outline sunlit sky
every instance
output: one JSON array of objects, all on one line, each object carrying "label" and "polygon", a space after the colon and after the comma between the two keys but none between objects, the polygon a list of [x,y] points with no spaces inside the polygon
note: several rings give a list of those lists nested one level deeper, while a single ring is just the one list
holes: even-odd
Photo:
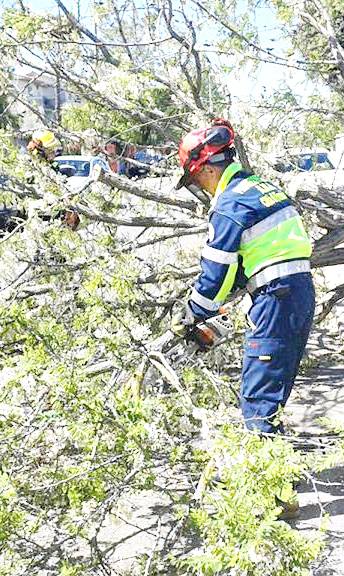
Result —
[{"label": "sunlit sky", "polygon": [[[304,72],[274,64],[261,63],[258,68],[253,74],[246,69],[242,71],[238,70],[231,74],[229,81],[229,87],[233,100],[249,102],[264,92],[268,95],[275,90],[279,89],[283,84],[287,84],[292,90],[304,98],[311,94],[315,87],[307,80]],[[266,49],[271,49],[274,54],[282,55],[289,46],[288,39],[283,38],[283,24],[277,20],[274,9],[270,3],[269,7],[259,5],[256,9],[256,24],[259,34],[261,46]],[[94,22],[94,0],[80,0],[80,20],[91,29]],[[35,12],[56,12],[57,8],[55,0],[24,0],[24,4]],[[77,16],[78,0],[64,0],[64,5]],[[8,6],[13,4],[13,0],[0,0],[0,6]],[[237,13],[240,12],[240,0]],[[246,3],[242,2],[243,10]]]}]

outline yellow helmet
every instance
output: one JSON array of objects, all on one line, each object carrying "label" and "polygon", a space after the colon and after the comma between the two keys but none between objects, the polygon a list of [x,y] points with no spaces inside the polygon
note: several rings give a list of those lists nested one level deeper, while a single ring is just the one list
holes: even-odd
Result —
[{"label": "yellow helmet", "polygon": [[52,150],[57,148],[61,145],[59,141],[51,131],[47,130],[38,130],[32,133],[32,140],[35,141],[39,141],[41,142],[44,149],[48,150]]}]

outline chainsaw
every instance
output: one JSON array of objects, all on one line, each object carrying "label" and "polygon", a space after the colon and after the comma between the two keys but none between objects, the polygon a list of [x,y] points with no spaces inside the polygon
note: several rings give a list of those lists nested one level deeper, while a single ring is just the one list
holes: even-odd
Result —
[{"label": "chainsaw", "polygon": [[218,315],[200,321],[188,327],[186,335],[182,337],[177,336],[171,329],[150,344],[148,348],[150,352],[161,352],[169,359],[177,360],[185,355],[185,345],[189,354],[194,353],[206,352],[217,347],[230,339],[233,332],[233,325],[227,313],[229,307],[224,306],[220,308]]},{"label": "chainsaw", "polygon": [[224,306],[219,309],[220,314],[201,321],[190,327],[189,333],[186,336],[186,340],[195,342],[199,347],[199,349],[203,351],[219,346],[229,339],[230,336],[233,332],[233,325],[227,313],[228,309]]},{"label": "chainsaw", "polygon": [[179,379],[175,371],[180,364],[184,364],[186,357],[189,362],[193,356],[206,352],[215,348],[229,340],[233,333],[233,327],[227,314],[227,307],[221,307],[217,315],[201,321],[197,322],[193,325],[187,326],[188,330],[184,337],[176,335],[172,330],[167,330],[163,335],[151,342],[146,347],[147,355],[152,365],[158,369],[164,380],[170,383],[184,397],[187,402],[192,402],[188,394],[180,384]]}]

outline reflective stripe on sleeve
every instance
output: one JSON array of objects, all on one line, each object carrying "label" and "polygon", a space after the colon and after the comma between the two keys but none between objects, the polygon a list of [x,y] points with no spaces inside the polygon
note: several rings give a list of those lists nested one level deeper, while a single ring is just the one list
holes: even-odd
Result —
[{"label": "reflective stripe on sleeve", "polygon": [[213,311],[217,311],[220,305],[220,303],[207,298],[202,295],[194,288],[192,291],[191,296],[191,300],[194,302],[207,310]]},{"label": "reflective stripe on sleeve", "polygon": [[288,206],[284,208],[279,210],[256,224],[250,228],[244,231],[241,238],[241,246],[251,241],[285,221],[295,217],[299,217],[297,210],[292,206]]},{"label": "reflective stripe on sleeve", "polygon": [[231,264],[237,262],[238,257],[236,252],[228,252],[214,248],[209,246],[205,246],[202,252],[202,257],[206,258],[214,262],[222,264]]},{"label": "reflective stripe on sleeve", "polygon": [[220,289],[215,298],[215,302],[218,302],[220,306],[225,300],[233,286],[238,268],[238,263],[234,263],[229,266],[227,273]]}]

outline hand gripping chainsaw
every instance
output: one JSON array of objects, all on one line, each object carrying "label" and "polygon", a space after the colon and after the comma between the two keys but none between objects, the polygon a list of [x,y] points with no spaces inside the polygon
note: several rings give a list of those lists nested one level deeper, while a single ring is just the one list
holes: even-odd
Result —
[{"label": "hand gripping chainsaw", "polygon": [[219,314],[189,326],[187,334],[183,337],[178,336],[171,330],[169,330],[149,344],[148,349],[150,355],[162,352],[167,359],[177,361],[185,356],[186,351],[185,346],[186,342],[188,354],[192,353],[205,352],[214,348],[222,344],[230,339],[233,333],[233,327],[228,315],[227,311],[229,307],[224,306],[219,309]]},{"label": "hand gripping chainsaw", "polygon": [[220,314],[201,321],[190,327],[189,332],[186,337],[186,340],[195,342],[199,347],[199,349],[204,351],[214,347],[216,347],[228,340],[233,331],[233,325],[228,315],[228,307],[224,306],[219,309]]}]

